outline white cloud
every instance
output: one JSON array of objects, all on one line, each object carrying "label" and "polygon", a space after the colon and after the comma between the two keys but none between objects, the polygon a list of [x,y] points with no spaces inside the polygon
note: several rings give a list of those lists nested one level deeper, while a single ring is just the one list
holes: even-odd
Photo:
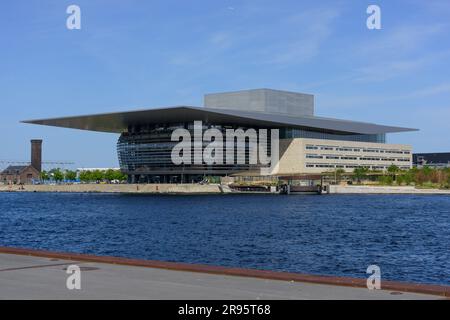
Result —
[{"label": "white cloud", "polygon": [[375,64],[363,67],[357,69],[356,74],[353,80],[356,81],[360,81],[364,82],[369,81],[383,81],[400,76],[416,71],[427,63],[427,59],[420,58],[418,59],[404,60],[400,60],[383,62],[379,62]]},{"label": "white cloud", "polygon": [[417,73],[417,71],[448,59],[450,55],[450,50],[443,50],[445,51],[434,52],[424,55],[419,55],[419,57],[410,59],[402,58],[404,59],[399,58],[395,60],[383,59],[377,59],[375,63],[356,69],[351,79],[358,82],[373,82],[384,81],[402,76],[406,76],[410,74]]},{"label": "white cloud", "polygon": [[[349,110],[354,109],[359,110],[361,106],[370,107],[378,107],[385,104],[395,103],[398,108],[408,108],[408,112],[412,110],[410,107],[410,102],[413,101],[415,105],[418,99],[433,97],[442,94],[450,94],[450,82],[444,82],[431,85],[427,87],[415,90],[411,90],[407,92],[402,92],[396,95],[378,95],[372,94],[344,96],[328,93],[318,97],[321,105],[321,110]],[[429,105],[428,105],[428,109],[432,108],[435,112],[437,109]],[[445,107],[446,111],[450,113],[450,107]],[[409,103],[399,103],[404,101]]]},{"label": "white cloud", "polygon": [[427,42],[431,40],[434,36],[438,36],[447,31],[447,26],[442,24],[426,25],[413,25],[407,24],[392,30],[385,29],[378,31],[380,36],[374,40],[371,36],[369,39],[360,45],[359,51],[360,55],[370,58],[375,57],[396,57],[413,52],[418,49],[423,48]]},{"label": "white cloud", "polygon": [[333,24],[340,13],[337,8],[322,8],[307,11],[300,14],[292,15],[286,19],[284,28],[291,34],[287,41],[270,43],[269,48],[266,53],[266,62],[276,64],[294,64],[306,62],[318,55],[323,44],[331,35],[333,30]]},{"label": "white cloud", "polygon": [[210,38],[210,43],[216,47],[220,48],[221,49],[226,49],[230,47],[231,47],[233,41],[232,40],[232,36],[230,33],[226,32],[218,32],[213,34]]},{"label": "white cloud", "polygon": [[244,61],[249,60],[256,64],[271,64],[283,66],[287,66],[306,62],[318,55],[322,46],[331,36],[333,29],[333,24],[340,13],[339,8],[322,8],[304,11],[299,14],[288,14],[281,20],[270,19],[273,8],[265,8],[261,5],[256,12],[252,7],[240,9],[247,18],[250,14],[252,19],[265,19],[264,28],[258,28],[253,24],[249,25],[243,22],[224,30],[214,30],[204,38],[200,40],[199,44],[188,51],[176,52],[169,60],[169,64],[180,66],[191,66],[203,64],[213,61],[234,58]]},{"label": "white cloud", "polygon": [[450,2],[447,0],[435,0],[431,1],[415,0],[415,1],[418,5],[422,6],[423,9],[429,11],[434,14],[439,14],[446,15],[450,13]]},{"label": "white cloud", "polygon": [[450,83],[442,83],[436,85],[419,90],[412,94],[411,97],[423,97],[436,95],[446,93],[450,93]]}]

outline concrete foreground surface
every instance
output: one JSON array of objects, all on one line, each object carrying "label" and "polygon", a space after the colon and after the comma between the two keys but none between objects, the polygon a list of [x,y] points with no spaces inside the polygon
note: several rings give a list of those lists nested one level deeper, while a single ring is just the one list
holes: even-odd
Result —
[{"label": "concrete foreground surface", "polygon": [[[247,277],[210,274],[205,273],[181,271],[93,262],[84,262],[32,256],[0,253],[0,299],[122,299],[162,299],[175,300],[246,299],[265,299],[269,300],[276,299],[387,299],[440,299],[444,297],[416,293],[396,292],[385,290],[370,290],[363,288],[274,280],[270,280]],[[69,290],[66,286],[67,279],[70,275],[66,273],[66,268],[70,265],[78,265],[81,269],[81,290]]]}]

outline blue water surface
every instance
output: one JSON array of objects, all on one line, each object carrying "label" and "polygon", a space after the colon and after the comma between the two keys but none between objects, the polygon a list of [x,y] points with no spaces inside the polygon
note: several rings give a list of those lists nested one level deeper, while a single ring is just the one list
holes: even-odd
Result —
[{"label": "blue water surface", "polygon": [[239,195],[179,196],[157,195],[40,193],[0,193],[0,245],[125,257],[262,269],[340,276],[366,277],[366,268],[373,263],[380,266],[383,279],[450,285],[450,196],[378,195],[325,195],[321,196]]}]

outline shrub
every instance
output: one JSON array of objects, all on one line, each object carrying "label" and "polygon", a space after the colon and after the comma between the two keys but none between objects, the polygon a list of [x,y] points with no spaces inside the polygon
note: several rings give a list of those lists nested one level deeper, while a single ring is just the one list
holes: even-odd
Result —
[{"label": "shrub", "polygon": [[392,185],[393,181],[393,180],[392,176],[380,176],[378,179],[379,183],[383,185]]}]

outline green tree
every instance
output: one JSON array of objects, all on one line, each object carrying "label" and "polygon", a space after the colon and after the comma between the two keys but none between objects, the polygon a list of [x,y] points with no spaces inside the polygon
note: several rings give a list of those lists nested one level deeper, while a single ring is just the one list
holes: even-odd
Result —
[{"label": "green tree", "polygon": [[335,182],[338,183],[342,180],[342,176],[345,174],[345,170],[341,168],[339,168],[334,171]]},{"label": "green tree", "polygon": [[85,183],[92,181],[92,175],[91,171],[81,171],[79,175],[80,181],[81,181]]},{"label": "green tree", "polygon": [[116,180],[116,170],[110,169],[109,169],[104,172],[104,178],[110,182],[114,180]]},{"label": "green tree", "polygon": [[396,177],[399,172],[400,172],[400,168],[397,166],[393,164],[392,164],[388,167],[387,171],[391,176],[393,181],[396,181]]},{"label": "green tree", "polygon": [[400,171],[399,167],[393,164],[392,164],[388,167],[387,171],[391,174],[394,175]]},{"label": "green tree", "polygon": [[392,176],[388,176],[384,175],[385,176],[380,176],[379,175],[378,180],[381,185],[391,185],[393,183],[393,179]]},{"label": "green tree", "polygon": [[405,183],[405,175],[400,175],[396,176],[396,181],[397,185],[401,186],[402,185]]},{"label": "green tree", "polygon": [[50,173],[53,179],[57,182],[59,182],[63,180],[64,179],[64,175],[62,171],[58,168],[57,168],[50,170]]},{"label": "green tree", "polygon": [[415,170],[412,169],[407,171],[401,176],[403,181],[406,185],[410,185],[414,182],[415,174]]},{"label": "green tree", "polygon": [[47,171],[43,170],[40,174],[40,176],[41,180],[45,181],[49,180],[49,175]]},{"label": "green tree", "polygon": [[67,170],[64,175],[66,180],[70,180],[71,181],[76,180],[77,174],[75,171]]},{"label": "green tree", "polygon": [[433,172],[433,169],[428,166],[424,166],[421,170],[422,174],[429,180],[430,177]]},{"label": "green tree", "polygon": [[369,171],[370,170],[366,167],[358,167],[353,170],[353,175],[357,180],[358,183],[361,183],[361,180],[365,178],[366,178],[367,174]]},{"label": "green tree", "polygon": [[115,170],[114,173],[114,179],[117,180],[122,181],[126,181],[128,177],[127,176],[127,175],[123,173],[119,170]]},{"label": "green tree", "polygon": [[104,171],[96,170],[95,169],[92,173],[92,181],[96,181],[97,182],[101,181],[105,179],[105,176]]}]

